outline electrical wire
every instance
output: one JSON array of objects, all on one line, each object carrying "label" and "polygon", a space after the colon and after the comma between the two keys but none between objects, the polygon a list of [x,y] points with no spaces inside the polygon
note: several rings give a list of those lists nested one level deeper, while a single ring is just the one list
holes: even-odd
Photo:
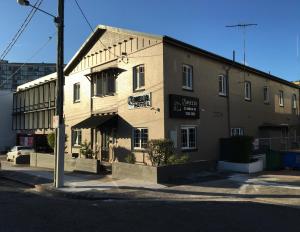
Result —
[{"label": "electrical wire", "polygon": [[[89,21],[86,16],[84,12],[80,6],[77,0],[74,0],[74,1],[76,4],[79,10],[84,18],[90,29],[93,33],[95,32]],[[107,47],[101,40],[100,38],[99,40],[98,40],[105,49],[114,56],[118,58],[122,58],[118,56],[114,53],[108,48]]]},{"label": "electrical wire", "polygon": [[43,0],[39,0],[34,4],[34,8],[32,8],[30,12],[27,16],[26,18],[17,32],[14,36],[13,38],[6,48],[5,48],[0,57],[0,60],[4,60],[5,58],[14,46],[24,31],[25,30],[32,19],[36,12],[38,7],[42,4]]},{"label": "electrical wire", "polygon": [[7,83],[9,79],[13,78],[15,74],[17,74],[22,67],[23,67],[38,54],[48,45],[53,38],[53,36],[56,34],[54,33],[53,32],[52,36],[49,36],[47,41],[37,50],[36,50],[34,54],[25,61],[16,71],[4,80],[3,81],[0,85],[0,88],[5,84]]}]

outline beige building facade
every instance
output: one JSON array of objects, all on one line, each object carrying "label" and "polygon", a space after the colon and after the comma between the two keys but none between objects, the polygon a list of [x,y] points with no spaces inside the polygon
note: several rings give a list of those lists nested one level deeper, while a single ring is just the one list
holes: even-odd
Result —
[{"label": "beige building facade", "polygon": [[81,145],[85,142],[89,143],[95,154],[96,158],[104,162],[123,161],[126,156],[131,153],[135,154],[137,162],[144,163],[148,162],[145,148],[148,140],[166,138],[172,140],[176,149],[176,153],[188,154],[191,160],[219,160],[219,139],[237,135],[248,135],[258,138],[292,137],[296,138],[299,131],[299,87],[295,84],[190,45],[166,36],[158,36],[105,26],[98,26],[95,31],[84,43],[65,68],[65,89],[64,108],[66,128],[66,133],[68,138],[66,151],[70,155],[79,154]]},{"label": "beige building facade", "polygon": [[192,160],[217,160],[219,151],[219,139],[241,134],[253,136],[257,138],[266,137],[297,136],[299,121],[299,87],[292,83],[252,68],[240,64],[176,40],[166,36],[157,36],[104,26],[98,26],[95,33],[91,35],[75,55],[66,67],[65,104],[66,132],[73,139],[68,142],[68,153],[79,153],[80,144],[85,141],[90,142],[99,159],[106,161],[121,160],[129,153],[135,153],[138,162],[148,162],[144,147],[149,139],[167,138],[173,140],[177,153],[187,153]]}]

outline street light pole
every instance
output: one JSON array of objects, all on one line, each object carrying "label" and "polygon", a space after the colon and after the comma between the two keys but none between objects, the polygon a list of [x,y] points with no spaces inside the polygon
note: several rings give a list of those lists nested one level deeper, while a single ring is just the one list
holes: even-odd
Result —
[{"label": "street light pole", "polygon": [[34,8],[54,18],[54,22],[56,23],[57,29],[57,62],[56,67],[57,71],[56,92],[56,115],[58,118],[58,125],[56,129],[56,140],[54,152],[55,152],[55,158],[54,181],[54,185],[56,188],[63,187],[64,183],[64,161],[65,139],[65,133],[64,114],[63,110],[64,100],[64,0],[58,0],[58,15],[57,17],[41,9],[30,4],[29,0],[16,0],[20,5],[33,7]]},{"label": "street light pole", "polygon": [[56,116],[58,116],[58,127],[56,130],[56,142],[55,153],[56,157],[55,162],[56,162],[55,167],[54,180],[54,184],[56,188],[62,187],[64,184],[64,163],[65,141],[65,133],[64,114],[63,110],[64,100],[64,44],[64,0],[58,0],[58,16],[56,21],[57,29],[57,62],[56,66],[57,70],[56,95]]}]

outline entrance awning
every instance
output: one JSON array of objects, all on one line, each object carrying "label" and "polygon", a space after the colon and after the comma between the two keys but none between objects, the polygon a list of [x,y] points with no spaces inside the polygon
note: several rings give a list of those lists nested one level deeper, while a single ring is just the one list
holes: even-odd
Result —
[{"label": "entrance awning", "polygon": [[90,117],[84,120],[73,126],[71,127],[74,129],[80,129],[95,128],[101,125],[106,122],[115,117],[117,117],[117,114],[110,114],[106,115],[93,115]]}]

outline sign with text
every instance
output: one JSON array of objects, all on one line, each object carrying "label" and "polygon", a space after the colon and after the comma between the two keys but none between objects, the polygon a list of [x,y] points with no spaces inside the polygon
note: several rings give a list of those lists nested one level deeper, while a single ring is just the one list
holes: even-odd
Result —
[{"label": "sign with text", "polygon": [[146,107],[150,107],[151,105],[151,94],[149,93],[145,93],[141,95],[131,96],[128,97],[128,108],[130,109]]},{"label": "sign with text", "polygon": [[169,97],[169,105],[170,117],[173,118],[179,118],[194,119],[198,119],[199,117],[199,99],[194,97],[185,96],[170,94]]}]

